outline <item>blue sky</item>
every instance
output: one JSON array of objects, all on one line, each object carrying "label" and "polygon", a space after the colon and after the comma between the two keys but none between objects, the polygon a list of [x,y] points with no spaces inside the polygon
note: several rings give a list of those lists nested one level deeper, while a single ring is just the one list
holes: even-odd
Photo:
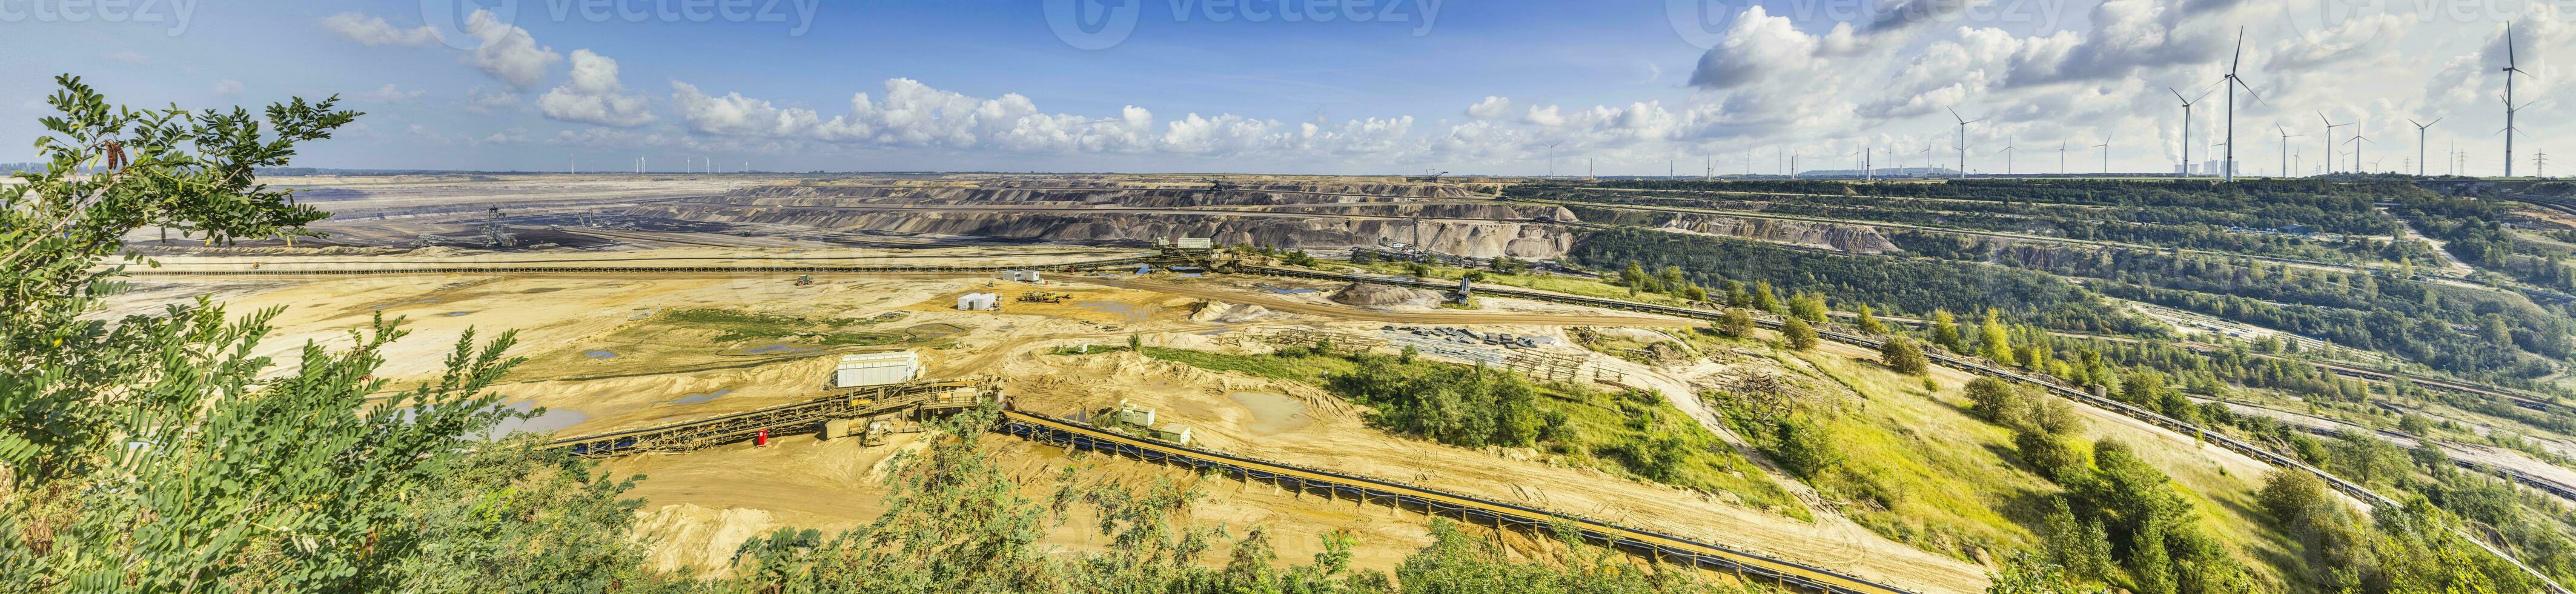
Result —
[{"label": "blue sky", "polygon": [[[2196,93],[2218,80],[2238,26],[2248,31],[2244,76],[2267,101],[2238,96],[2239,163],[2248,174],[2279,170],[2283,125],[2302,173],[2314,171],[2327,149],[2317,111],[2364,134],[2363,166],[2393,171],[2413,159],[2414,119],[2446,118],[2428,136],[2435,161],[2457,141],[2473,174],[2500,173],[2502,30],[2515,18],[2521,66],[2536,75],[2516,83],[2519,102],[2551,96],[2576,53],[2576,0],[2285,0],[1793,0],[1652,0],[1635,2],[1263,0],[746,1],[728,16],[714,0],[532,0],[481,7],[459,0],[300,3],[155,0],[120,13],[80,0],[0,0],[0,33],[14,58],[1,64],[0,146],[29,146],[53,73],[81,74],[124,103],[208,107],[337,93],[367,115],[355,129],[308,152],[300,164],[329,167],[560,170],[573,158],[585,169],[681,169],[684,159],[773,170],[947,170],[1546,173],[1581,173],[1588,158],[1600,174],[1696,173],[1712,157],[1719,171],[1774,171],[1791,151],[1805,168],[1850,164],[1863,149],[1951,167],[1957,159],[1950,107],[1986,120],[1968,128],[1968,168],[2001,172],[2009,141],[2016,172],[2056,171],[2061,143],[2071,171],[2099,170],[2106,137],[2114,170],[2170,170],[2185,147],[2180,109],[2165,86]],[[1136,7],[1125,36],[1058,35],[1048,5]],[[2529,174],[2530,153],[2569,133],[2566,103],[2545,99],[2521,112],[2517,172]],[[2193,112],[2192,160],[2206,160],[2219,140],[2224,99],[2213,94]],[[1284,21],[1282,6],[1336,17],[1330,22]],[[2340,142],[2337,167],[2350,169],[2353,143]]]}]

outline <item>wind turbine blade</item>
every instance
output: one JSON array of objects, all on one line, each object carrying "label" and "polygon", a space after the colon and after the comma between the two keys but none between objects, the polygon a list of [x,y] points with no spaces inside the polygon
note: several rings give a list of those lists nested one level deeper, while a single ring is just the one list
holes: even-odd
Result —
[{"label": "wind turbine blade", "polygon": [[2420,123],[2410,118],[2406,119],[2413,125],[2420,128],[2423,128],[2429,126],[2426,124]]},{"label": "wind turbine blade", "polygon": [[2241,78],[2231,77],[2235,84],[2246,91],[2259,105],[2265,103],[2257,91],[2250,86],[2243,82]]},{"label": "wind turbine blade", "polygon": [[2446,116],[2435,119],[2432,123],[2425,124],[2426,127],[2429,127],[2430,125],[2437,124],[2444,119],[2448,116]]},{"label": "wind turbine blade", "polygon": [[2235,75],[2241,62],[2242,54],[2242,44],[2244,32],[2244,27],[2240,26],[2239,34],[2237,38],[2235,50],[2234,59],[2231,63],[2229,74],[2231,78]]},{"label": "wind turbine blade", "polygon": [[2185,98],[2179,94],[2179,92],[2172,87],[2168,87],[2169,91],[2176,97],[2187,105],[2193,100]]},{"label": "wind turbine blade", "polygon": [[2214,92],[2215,88],[2210,90],[2205,90],[2198,96],[2189,101],[2196,102]]},{"label": "wind turbine blade", "polygon": [[1966,123],[1966,120],[1955,111],[1955,108],[1944,108],[1954,115],[1954,119],[1959,120],[1962,124]]},{"label": "wind turbine blade", "polygon": [[2506,32],[2508,55],[2508,70],[2514,71],[2518,72],[2515,57],[2515,53],[2513,37],[2513,23],[2509,20]]}]

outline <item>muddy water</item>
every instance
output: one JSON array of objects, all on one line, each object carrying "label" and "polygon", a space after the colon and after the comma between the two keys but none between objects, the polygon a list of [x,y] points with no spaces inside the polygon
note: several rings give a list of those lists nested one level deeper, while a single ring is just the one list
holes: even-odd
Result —
[{"label": "muddy water", "polygon": [[707,402],[726,395],[734,390],[727,388],[703,394],[689,394],[675,400],[672,402],[675,404],[687,405]]},{"label": "muddy water", "polygon": [[1228,396],[1251,413],[1252,419],[1246,426],[1255,435],[1271,435],[1303,428],[1310,424],[1312,419],[1306,413],[1302,403],[1283,394],[1264,392],[1234,392]]},{"label": "muddy water", "polygon": [[[514,432],[523,431],[545,435],[550,435],[562,429],[587,421],[587,415],[578,411],[563,409],[550,409],[535,418],[504,420],[485,434],[487,440],[500,438]],[[528,400],[507,405],[511,409],[522,412],[533,410],[536,406]]]}]

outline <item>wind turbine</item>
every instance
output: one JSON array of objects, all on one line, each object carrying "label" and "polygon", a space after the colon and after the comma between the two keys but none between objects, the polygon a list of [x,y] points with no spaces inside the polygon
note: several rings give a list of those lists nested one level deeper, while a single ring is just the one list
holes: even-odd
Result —
[{"label": "wind turbine", "polygon": [[2229,71],[2223,78],[2222,83],[2229,92],[2227,100],[2226,148],[2221,166],[2223,170],[2226,181],[2234,182],[2236,161],[2233,156],[2233,101],[2235,88],[2242,88],[2259,104],[2263,101],[2237,74],[2238,65],[2241,64],[2243,35],[2244,29],[2240,26],[2234,58]]},{"label": "wind turbine", "polygon": [[2319,118],[2326,126],[2326,142],[2325,167],[2328,173],[2333,173],[2333,148],[2335,144],[2333,140],[2333,128],[2351,125],[2351,123],[2341,124],[2335,124],[2330,121],[2323,112],[2318,111]]},{"label": "wind turbine", "polygon": [[2420,123],[2410,118],[2408,121],[2419,129],[2418,154],[2416,161],[2419,177],[2424,176],[2424,167],[2425,139],[2426,131],[2431,125],[2436,124],[2444,118],[2437,118],[2433,121],[2428,123]]},{"label": "wind turbine", "polygon": [[2013,144],[2012,138],[2008,135],[2007,147],[1999,151],[2007,157],[2007,169],[2005,175],[2010,176],[2013,174],[2013,158],[2016,148]]},{"label": "wind turbine", "polygon": [[2066,161],[2066,153],[2067,147],[2066,142],[2062,140],[2060,150],[2060,175],[2063,176],[2067,174]]},{"label": "wind turbine", "polygon": [[2103,144],[2096,145],[2092,148],[2098,148],[2102,149],[2102,163],[2101,172],[2107,175],[2110,171],[2108,164],[2108,157],[2111,139],[2111,135],[2107,133]]},{"label": "wind turbine", "polygon": [[2357,132],[2356,135],[2346,141],[2354,145],[2353,158],[2355,165],[2355,173],[2365,173],[2368,172],[2361,167],[2362,160],[2361,150],[2364,143],[2375,143],[2375,141],[2370,141]]},{"label": "wind turbine", "polygon": [[2177,90],[2169,86],[2169,91],[2173,93],[2181,102],[2185,118],[2182,130],[2182,160],[2183,166],[2179,169],[2186,178],[2189,174],[2191,161],[2189,157],[2191,110],[2194,104],[2212,91],[2205,91],[2197,97],[2187,98],[2182,97]]},{"label": "wind turbine", "polygon": [[2279,131],[2281,139],[2281,146],[2282,170],[2283,177],[2292,177],[2292,172],[2287,141],[2290,138],[2305,135],[2293,135],[2288,133],[2285,126],[2276,124],[2276,127]]},{"label": "wind turbine", "polygon": [[1958,144],[1957,148],[1959,160],[1959,176],[1964,177],[1967,173],[1963,162],[1967,151],[1965,143],[1965,129],[1966,125],[1982,121],[1988,118],[1980,118],[1976,120],[1968,120],[1958,114],[1952,107],[1949,110],[1958,122]]},{"label": "wind turbine", "polygon": [[2513,102],[2513,75],[2518,74],[2529,76],[2527,72],[2519,70],[2515,58],[2514,46],[2512,34],[2512,23],[2508,21],[2506,36],[2508,55],[2508,65],[2501,70],[2505,75],[2506,81],[2503,99],[2505,105],[2506,125],[2502,131],[2505,137],[2504,151],[2504,177],[2511,177],[2513,162],[2513,133],[2517,131],[2514,125],[2514,119],[2517,112],[2528,105],[2516,106]]},{"label": "wind turbine", "polygon": [[1561,140],[1556,142],[1546,144],[1548,151],[1548,159],[1547,174],[1550,178],[1554,176],[1553,169],[1553,149],[1565,141]]}]

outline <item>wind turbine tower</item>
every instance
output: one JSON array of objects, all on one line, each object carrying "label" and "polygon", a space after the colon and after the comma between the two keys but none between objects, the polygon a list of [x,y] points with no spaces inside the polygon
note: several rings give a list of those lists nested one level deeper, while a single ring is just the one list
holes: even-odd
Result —
[{"label": "wind turbine tower", "polygon": [[2222,82],[2229,92],[2227,99],[2226,147],[2221,167],[2224,171],[2225,180],[2231,182],[2235,180],[2236,161],[2233,155],[2233,119],[2234,91],[2238,88],[2243,88],[2259,105],[2262,100],[2237,74],[2238,67],[2241,63],[2242,51],[2243,27],[2240,27],[2234,58],[2228,71]]},{"label": "wind turbine tower", "polygon": [[2335,124],[2319,110],[2318,115],[2326,127],[2326,153],[2323,161],[2327,173],[2333,173],[2333,148],[2335,144],[2333,140],[2333,128],[2351,125],[2350,123],[2342,124]]},{"label": "wind turbine tower", "polygon": [[2281,145],[2282,173],[2284,177],[2292,177],[2292,171],[2287,139],[2304,135],[2290,135],[2284,126],[2275,124],[2280,133]]},{"label": "wind turbine tower", "polygon": [[1954,115],[1954,119],[1958,121],[1958,141],[1957,150],[1959,169],[1957,173],[1961,178],[1966,175],[1964,161],[1967,150],[1965,142],[1965,127],[1969,124],[1980,122],[1988,118],[1980,118],[1976,120],[1968,120],[1961,116],[1952,107],[1949,111]]},{"label": "wind turbine tower", "polygon": [[2506,125],[2502,132],[2505,136],[2504,153],[2504,177],[2511,177],[2513,164],[2513,135],[2517,131],[2514,124],[2515,115],[2521,107],[2513,104],[2513,83],[2515,74],[2529,74],[2518,69],[2514,49],[2512,34],[2512,24],[2509,20],[2506,32],[2508,55],[2508,65],[2502,69],[2506,79],[2504,98]]},{"label": "wind turbine tower", "polygon": [[2007,147],[2001,151],[2007,158],[2007,166],[2006,175],[2009,176],[2013,174],[2013,157],[2016,150],[2012,138],[2008,136]]},{"label": "wind turbine tower", "polygon": [[2189,155],[2191,119],[2191,109],[2195,103],[2206,96],[2211,91],[2205,91],[2197,97],[2185,98],[2178,91],[2169,86],[2169,90],[2180,100],[2184,115],[2182,134],[2182,166],[2178,171],[2182,176],[2189,177],[2191,162]]},{"label": "wind turbine tower", "polygon": [[2354,145],[2353,157],[2355,165],[2354,170],[2355,173],[2364,173],[2368,172],[2362,166],[2362,156],[2361,154],[2363,143],[2375,143],[2375,141],[2370,141],[2357,132],[2353,137],[2346,141]]},{"label": "wind turbine tower", "polygon": [[2423,176],[2425,161],[2424,157],[2426,146],[2425,141],[2426,131],[2431,125],[2436,124],[2444,118],[2437,118],[2431,122],[2420,123],[2410,118],[2408,122],[2418,128],[2419,132],[2418,146],[2419,150],[2416,162],[2419,177]]},{"label": "wind turbine tower", "polygon": [[2108,166],[2108,157],[2111,139],[2109,134],[2106,134],[2105,143],[2097,145],[2093,147],[2102,149],[2101,154],[2102,164],[2100,173],[2107,174],[2111,172]]}]

